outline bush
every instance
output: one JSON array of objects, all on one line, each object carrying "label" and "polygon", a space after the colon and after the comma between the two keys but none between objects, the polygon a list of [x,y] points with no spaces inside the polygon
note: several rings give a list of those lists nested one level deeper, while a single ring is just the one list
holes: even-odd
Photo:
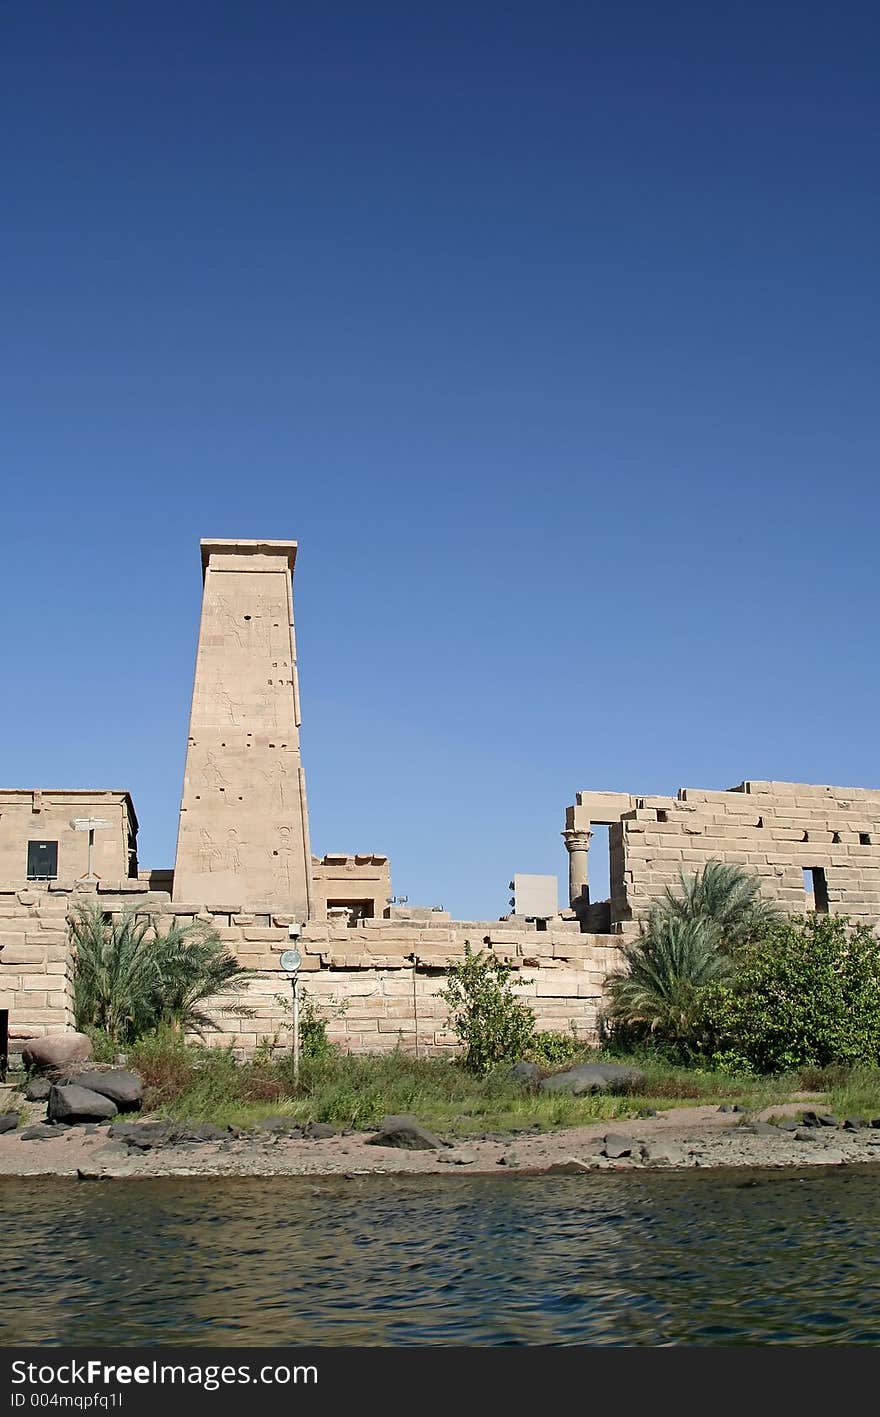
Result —
[{"label": "bush", "polygon": [[[319,1061],[336,1055],[340,1049],[329,1041],[327,1034],[327,1019],[316,1003],[300,985],[301,992],[299,1018],[300,1056],[303,1061]],[[292,1038],[293,1020],[293,1005],[290,993],[275,995],[275,1005],[285,1017],[283,1028],[277,1029],[272,1040],[266,1040],[269,1055],[282,1047],[282,1034]],[[330,1008],[330,1013],[335,1016],[342,1014],[348,1006],[348,1002],[344,1001]]]},{"label": "bush", "polygon": [[880,1061],[880,942],[866,925],[853,926],[845,916],[817,915],[773,926],[762,939],[748,946],[739,956],[733,978],[705,990],[698,1025],[702,1047],[718,1064],[748,1068],[764,1073],[843,1066],[874,1065]]},{"label": "bush", "polygon": [[484,1077],[499,1064],[520,1059],[526,1054],[534,1037],[535,1025],[533,1012],[514,996],[510,968],[488,952],[473,952],[467,941],[463,963],[450,967],[446,988],[439,994],[449,1007],[451,1024],[465,1048],[463,1063],[467,1070]]},{"label": "bush", "polygon": [[544,1067],[553,1068],[573,1062],[584,1055],[589,1050],[572,1029],[567,1032],[545,1031],[535,1032],[527,1050],[528,1059]]}]

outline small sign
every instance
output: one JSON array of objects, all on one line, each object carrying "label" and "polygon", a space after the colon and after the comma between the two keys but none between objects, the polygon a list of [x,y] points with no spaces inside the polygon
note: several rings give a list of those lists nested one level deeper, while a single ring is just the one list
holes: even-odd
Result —
[{"label": "small sign", "polygon": [[94,818],[71,819],[70,826],[76,831],[99,830],[108,829],[112,827],[112,823],[106,819]]},{"label": "small sign", "polygon": [[280,960],[282,969],[291,974],[296,973],[300,967],[302,962],[302,957],[298,949],[293,948],[283,952]]}]

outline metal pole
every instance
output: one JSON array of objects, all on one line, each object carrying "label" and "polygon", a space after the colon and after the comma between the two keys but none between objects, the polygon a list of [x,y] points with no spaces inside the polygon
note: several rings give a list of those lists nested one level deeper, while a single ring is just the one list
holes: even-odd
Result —
[{"label": "metal pole", "polygon": [[292,980],[293,1002],[293,1068],[294,1084],[298,1083],[300,1063],[300,1031],[299,1008],[298,975],[294,974]]},{"label": "metal pole", "polygon": [[417,957],[414,953],[413,958],[413,1002],[415,1045],[415,1055],[417,1060],[420,1056],[419,1039],[419,1025],[417,999],[416,972],[417,968]]},{"label": "metal pole", "polygon": [[88,834],[88,866],[87,875],[88,879],[92,879],[92,859],[94,840],[94,828],[90,828]]}]

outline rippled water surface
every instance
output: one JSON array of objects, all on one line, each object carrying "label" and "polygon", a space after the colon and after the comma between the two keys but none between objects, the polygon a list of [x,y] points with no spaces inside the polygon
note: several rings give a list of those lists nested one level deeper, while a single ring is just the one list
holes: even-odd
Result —
[{"label": "rippled water surface", "polygon": [[173,1180],[97,1183],[5,1178],[0,1182],[3,1228],[0,1327],[3,1344],[400,1345],[842,1343],[880,1343],[880,1174],[862,1171],[803,1177],[646,1174],[529,1178],[421,1178]]}]

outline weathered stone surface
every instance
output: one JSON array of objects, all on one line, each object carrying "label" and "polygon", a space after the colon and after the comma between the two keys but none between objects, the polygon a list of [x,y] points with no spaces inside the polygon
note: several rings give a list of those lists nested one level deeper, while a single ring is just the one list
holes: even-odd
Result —
[{"label": "weathered stone surface", "polygon": [[298,1120],[294,1117],[279,1115],[272,1115],[261,1119],[256,1125],[259,1131],[289,1135],[295,1134],[302,1135],[302,1129]]},{"label": "weathered stone surface", "polygon": [[534,1062],[527,1060],[518,1061],[510,1070],[509,1075],[510,1080],[527,1085],[535,1085],[540,1081],[542,1074],[541,1068]]},{"label": "weathered stone surface", "polygon": [[140,1076],[133,1072],[121,1069],[94,1070],[76,1072],[68,1076],[67,1083],[98,1093],[114,1102],[118,1110],[123,1112],[137,1110],[141,1107],[143,1099],[143,1082]]},{"label": "weathered stone surface", "polygon": [[539,1085],[541,1091],[570,1093],[576,1096],[594,1092],[610,1092],[627,1090],[644,1083],[644,1075],[639,1069],[615,1063],[589,1063],[577,1066],[543,1079]]},{"label": "weathered stone surface", "polygon": [[117,1107],[111,1099],[89,1089],[74,1085],[56,1085],[51,1088],[48,1101],[48,1117],[50,1121],[72,1123],[108,1120],[117,1115]]},{"label": "weathered stone surface", "polygon": [[167,1121],[149,1121],[137,1123],[126,1122],[113,1124],[108,1130],[108,1138],[139,1150],[148,1150],[168,1146],[184,1146],[226,1141],[231,1139],[230,1131],[208,1123],[190,1125]]},{"label": "weathered stone surface", "polygon": [[573,1157],[550,1164],[545,1170],[544,1175],[571,1175],[587,1173],[593,1169],[589,1162]]},{"label": "weathered stone surface", "polygon": [[684,1146],[677,1142],[663,1137],[647,1139],[641,1146],[641,1154],[644,1161],[649,1164],[661,1164],[675,1166],[686,1166],[690,1156]]},{"label": "weathered stone surface", "polygon": [[47,1101],[52,1084],[49,1078],[45,1077],[38,1077],[33,1079],[29,1082],[24,1090],[24,1099],[32,1102]]},{"label": "weathered stone surface", "polygon": [[422,1150],[440,1150],[445,1144],[426,1129],[421,1126],[413,1116],[405,1115],[389,1116],[384,1118],[377,1133],[367,1139],[367,1144],[395,1148]]},{"label": "weathered stone surface", "polygon": [[23,1130],[19,1133],[20,1139],[24,1141],[58,1139],[59,1133],[59,1129],[42,1123],[37,1123]]},{"label": "weathered stone surface", "polygon": [[162,1121],[133,1123],[129,1122],[116,1123],[110,1126],[107,1134],[109,1139],[121,1142],[140,1150],[147,1150],[164,1145],[183,1130],[179,1124]]},{"label": "weathered stone surface", "polygon": [[22,1063],[28,1071],[45,1072],[64,1068],[76,1063],[88,1062],[92,1057],[92,1044],[87,1035],[74,1031],[67,1033],[47,1036],[29,1040],[22,1050]]},{"label": "weathered stone surface", "polygon": [[628,1157],[640,1158],[642,1153],[642,1143],[636,1139],[623,1134],[609,1133],[605,1136],[602,1150],[604,1155],[610,1159],[618,1159]]},{"label": "weathered stone surface", "polygon": [[17,1112],[5,1113],[0,1114],[0,1134],[15,1130],[19,1124],[19,1116]]},{"label": "weathered stone surface", "polygon": [[328,1124],[311,1120],[303,1129],[303,1138],[310,1140],[322,1140],[329,1139],[338,1135],[338,1130],[334,1127]]},{"label": "weathered stone surface", "polygon": [[779,1128],[769,1123],[752,1119],[741,1124],[738,1130],[745,1132],[751,1135],[758,1135],[778,1138],[780,1134]]}]

